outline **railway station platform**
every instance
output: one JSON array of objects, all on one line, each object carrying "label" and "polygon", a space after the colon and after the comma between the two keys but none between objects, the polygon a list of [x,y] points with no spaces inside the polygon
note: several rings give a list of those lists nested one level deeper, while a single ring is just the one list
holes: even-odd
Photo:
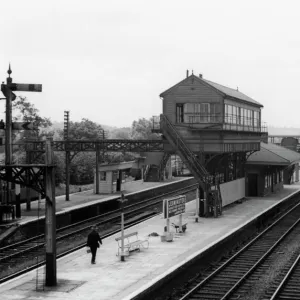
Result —
[{"label": "railway station platform", "polygon": [[[57,277],[58,285],[54,287],[47,287],[43,290],[36,290],[36,284],[42,281],[44,268],[30,272],[8,282],[0,285],[1,300],[24,299],[70,300],[83,299],[95,300],[108,299],[121,300],[137,299],[146,290],[172,272],[214,245],[232,234],[262,214],[294,194],[300,193],[300,185],[296,184],[289,186],[285,186],[281,192],[264,197],[247,198],[241,204],[234,204],[224,209],[222,216],[215,218],[200,218],[197,224],[194,219],[195,207],[195,201],[187,202],[183,220],[187,225],[187,231],[183,234],[175,234],[174,242],[162,242],[159,236],[148,236],[152,233],[162,234],[165,224],[163,216],[159,215],[132,227],[126,230],[125,233],[138,231],[140,238],[149,238],[149,248],[136,252],[125,258],[125,262],[121,262],[120,258],[116,256],[117,248],[116,235],[105,238],[101,247],[98,251],[95,266],[90,263],[91,258],[84,248],[59,259],[57,263]],[[138,299],[148,299],[142,297]]]},{"label": "railway station platform", "polygon": [[[65,201],[65,195],[56,197],[56,213],[61,213],[65,211],[71,210],[96,203],[113,199],[120,198],[121,192],[118,192],[110,194],[94,194],[93,190],[89,190],[75,193],[69,195],[69,201]],[[0,225],[0,226],[4,226],[16,224],[22,225],[27,223],[38,218],[44,217],[45,213],[45,199],[41,199],[40,201],[31,201],[31,210],[29,211],[26,210],[26,203],[21,203],[21,218],[17,219],[10,219]],[[122,183],[124,189],[122,192],[126,195],[144,190],[151,189],[179,181],[183,181],[189,179],[188,177],[173,177],[173,178],[166,180],[163,182],[143,182],[142,180],[134,181],[130,181]]]}]

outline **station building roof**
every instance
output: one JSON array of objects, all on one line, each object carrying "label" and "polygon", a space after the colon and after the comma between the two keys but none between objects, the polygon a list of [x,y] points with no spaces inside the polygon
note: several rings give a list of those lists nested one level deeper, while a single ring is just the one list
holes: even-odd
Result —
[{"label": "station building roof", "polygon": [[218,93],[225,97],[232,98],[236,100],[237,100],[261,107],[263,107],[263,105],[255,100],[235,89],[230,88],[214,82],[207,80],[202,77],[195,76],[193,73],[192,75],[191,75],[172,87],[160,94],[160,97],[163,97],[174,90],[176,88],[182,84],[183,84],[191,78],[208,86],[212,88]]},{"label": "station building roof", "polygon": [[246,163],[248,165],[272,165],[287,166],[300,162],[300,153],[294,151],[281,146],[276,145],[271,143],[267,143],[261,142],[261,150],[253,153],[249,157]]}]

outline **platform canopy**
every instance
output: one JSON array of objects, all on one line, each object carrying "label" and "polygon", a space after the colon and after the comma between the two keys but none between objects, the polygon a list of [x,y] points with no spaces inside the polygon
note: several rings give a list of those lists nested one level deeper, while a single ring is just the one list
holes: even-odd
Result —
[{"label": "platform canopy", "polygon": [[100,164],[99,167],[99,171],[111,171],[124,170],[134,168],[141,168],[144,164],[145,158],[139,158],[138,160],[126,162],[116,163],[104,164]]},{"label": "platform canopy", "polygon": [[246,163],[248,165],[271,165],[288,166],[300,162],[300,153],[297,152],[286,148],[281,146],[276,145],[271,143],[267,143],[261,142],[261,150],[253,153],[248,159]]}]

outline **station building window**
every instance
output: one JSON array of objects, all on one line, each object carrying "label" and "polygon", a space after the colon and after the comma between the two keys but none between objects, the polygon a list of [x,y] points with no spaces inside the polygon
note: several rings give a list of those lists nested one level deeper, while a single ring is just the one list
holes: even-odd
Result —
[{"label": "station building window", "polygon": [[105,171],[101,171],[100,174],[100,181],[106,181],[106,172]]}]

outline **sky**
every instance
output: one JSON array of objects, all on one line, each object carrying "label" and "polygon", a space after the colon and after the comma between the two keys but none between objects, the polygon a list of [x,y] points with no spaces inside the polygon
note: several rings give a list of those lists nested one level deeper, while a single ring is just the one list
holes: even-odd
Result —
[{"label": "sky", "polygon": [[[274,1],[192,0],[183,1],[155,0],[120,0],[116,1],[90,0],[81,1],[53,0],[43,1],[23,0],[1,2],[0,21],[1,33],[0,68],[0,82],[6,81],[9,62],[11,64],[13,83],[41,83],[44,90],[40,93],[15,92],[19,95],[24,96],[40,111],[41,116],[50,118],[52,121],[63,122],[64,111],[70,111],[70,121],[80,121],[83,117],[99,124],[120,127],[131,126],[133,121],[142,118],[149,118],[162,112],[162,101],[158,95],[185,78],[187,69],[207,79],[240,91],[263,104],[262,121],[273,126],[300,127],[300,98],[299,94],[300,68],[300,1]],[[0,104],[0,118],[4,118],[4,100]]]}]

